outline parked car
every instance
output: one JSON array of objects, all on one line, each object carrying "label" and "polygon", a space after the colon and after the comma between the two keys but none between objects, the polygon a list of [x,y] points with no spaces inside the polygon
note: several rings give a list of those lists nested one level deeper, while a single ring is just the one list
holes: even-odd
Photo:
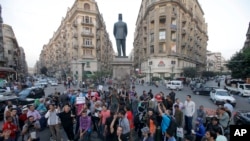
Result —
[{"label": "parked car", "polygon": [[204,87],[197,88],[196,87],[193,91],[194,94],[199,95],[205,95],[209,96],[211,91],[219,87],[213,86],[202,86]]},{"label": "parked car", "polygon": [[197,83],[198,82],[194,83],[196,84],[190,85],[191,90],[193,91],[195,89],[203,87],[204,84],[199,82]]},{"label": "parked car", "polygon": [[230,95],[228,91],[224,89],[215,89],[211,91],[210,94],[210,99],[215,103],[213,104],[219,105],[223,105],[227,99],[228,100],[229,100],[233,107],[237,106],[236,105],[236,99],[231,95]]},{"label": "parked car", "polygon": [[7,106],[7,101],[12,101],[13,104],[16,105],[18,104],[18,97],[16,96],[2,96],[1,94],[0,99],[0,120],[2,120],[4,116],[5,107]]},{"label": "parked car", "polygon": [[51,84],[51,86],[58,86],[58,85],[57,81],[53,81],[49,84]]},{"label": "parked car", "polygon": [[234,123],[236,125],[250,125],[250,110],[246,111],[241,110],[237,111],[233,117]]},{"label": "parked car", "polygon": [[23,90],[19,93],[18,94],[19,99],[18,99],[20,104],[22,105],[26,105],[32,103],[32,101],[36,100],[34,99],[45,97],[45,93],[43,89],[42,88],[32,87],[31,88],[27,88]]},{"label": "parked car", "polygon": [[41,84],[45,86],[43,87],[47,87],[48,85],[48,81],[45,79],[39,81],[37,82]]},{"label": "parked car", "polygon": [[171,80],[173,81],[169,81],[166,85],[167,89],[180,90],[184,89],[183,88],[183,84],[182,81],[178,80]]}]

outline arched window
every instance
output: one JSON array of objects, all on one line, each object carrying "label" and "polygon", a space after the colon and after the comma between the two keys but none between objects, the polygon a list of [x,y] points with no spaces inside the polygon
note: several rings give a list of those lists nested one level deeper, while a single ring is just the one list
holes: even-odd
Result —
[{"label": "arched window", "polygon": [[85,3],[84,6],[84,10],[90,10],[90,5],[87,3]]}]

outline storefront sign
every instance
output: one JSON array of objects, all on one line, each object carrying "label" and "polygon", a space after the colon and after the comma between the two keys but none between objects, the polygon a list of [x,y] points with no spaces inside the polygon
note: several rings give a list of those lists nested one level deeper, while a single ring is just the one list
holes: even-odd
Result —
[{"label": "storefront sign", "polygon": [[160,61],[158,65],[158,67],[165,67],[165,63],[162,61]]}]

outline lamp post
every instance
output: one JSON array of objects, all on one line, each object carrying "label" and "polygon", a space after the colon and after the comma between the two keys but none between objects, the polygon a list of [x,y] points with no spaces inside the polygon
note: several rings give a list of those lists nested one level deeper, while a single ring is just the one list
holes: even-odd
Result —
[{"label": "lamp post", "polygon": [[85,63],[82,63],[82,83],[84,81],[84,77],[85,71],[84,69]]},{"label": "lamp post", "polygon": [[174,73],[175,61],[171,61],[172,69],[171,78],[173,81]]}]

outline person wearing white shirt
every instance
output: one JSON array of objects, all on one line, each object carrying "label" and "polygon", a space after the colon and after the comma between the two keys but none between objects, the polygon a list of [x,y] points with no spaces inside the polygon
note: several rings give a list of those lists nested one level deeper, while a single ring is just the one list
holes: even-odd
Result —
[{"label": "person wearing white shirt", "polygon": [[187,132],[188,136],[189,135],[191,134],[192,126],[193,115],[194,115],[196,109],[195,108],[195,104],[191,99],[191,95],[187,95],[186,101],[184,103],[185,112],[184,110],[185,116],[185,128]]},{"label": "person wearing white shirt", "polygon": [[181,102],[180,101],[178,97],[177,99],[176,97],[175,102],[173,105],[172,115],[176,114],[175,113],[175,109],[174,106],[177,105],[179,106],[180,110],[183,110],[184,108],[184,104]]}]

